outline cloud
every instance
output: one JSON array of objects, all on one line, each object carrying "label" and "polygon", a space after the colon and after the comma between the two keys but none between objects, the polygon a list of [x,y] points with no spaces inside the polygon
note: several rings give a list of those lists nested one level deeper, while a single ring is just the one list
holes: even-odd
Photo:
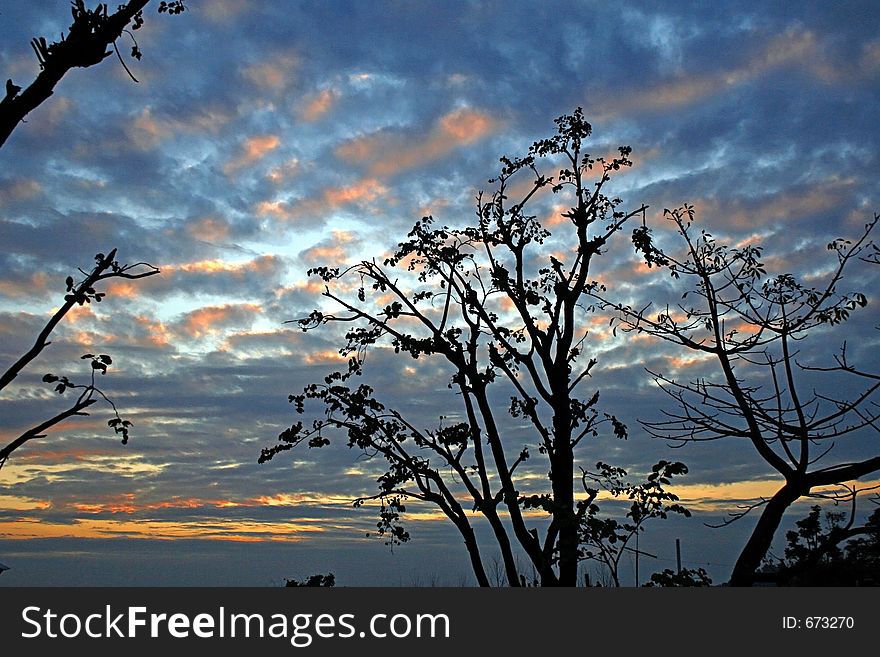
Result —
[{"label": "cloud", "polygon": [[327,188],[322,191],[322,199],[331,207],[338,207],[342,205],[354,203],[359,204],[374,201],[388,193],[388,189],[377,180],[373,178],[370,178],[361,180],[354,184],[349,186]]},{"label": "cloud", "polygon": [[18,178],[4,179],[0,180],[0,207],[5,207],[12,204],[37,199],[43,194],[43,186],[36,180],[16,177]]},{"label": "cloud", "polygon": [[292,158],[269,170],[266,178],[276,185],[281,184],[287,181],[292,177],[296,176],[300,171],[300,161],[296,158]]},{"label": "cloud", "polygon": [[126,132],[137,149],[144,151],[155,150],[171,137],[181,134],[215,134],[232,121],[234,114],[231,110],[212,105],[204,106],[200,105],[195,108],[181,113],[169,114],[165,111],[156,112],[152,107],[144,107],[135,118]]},{"label": "cloud", "polygon": [[305,263],[335,266],[343,264],[349,258],[349,248],[359,243],[358,239],[352,232],[341,230],[333,230],[331,237],[300,253],[299,258]]},{"label": "cloud", "polygon": [[259,161],[269,153],[278,148],[281,142],[277,135],[260,135],[246,138],[242,144],[240,154],[235,157],[224,165],[223,170],[226,175],[232,175],[238,172],[242,169],[253,165]]},{"label": "cloud", "polygon": [[0,281],[0,294],[10,298],[30,298],[36,295],[41,295],[50,290],[50,278],[48,274],[39,271],[33,273],[25,280],[7,278]]},{"label": "cloud", "polygon": [[853,178],[843,179],[833,176],[817,184],[803,185],[789,188],[783,191],[762,195],[754,198],[730,199],[709,198],[696,200],[694,204],[701,221],[730,229],[748,230],[753,231],[764,227],[797,221],[806,221],[818,215],[824,215],[844,206],[845,200],[851,198],[858,185]]},{"label": "cloud", "polygon": [[309,122],[317,121],[325,116],[332,108],[336,102],[339,96],[338,92],[332,89],[324,89],[308,100],[299,112],[299,117],[303,120]]},{"label": "cloud", "polygon": [[139,282],[137,289],[150,298],[160,298],[166,295],[183,294],[195,297],[206,294],[229,297],[234,289],[236,296],[244,295],[249,296],[264,294],[273,289],[288,266],[287,260],[279,256],[267,254],[246,261],[232,262],[217,258],[172,264],[163,264],[159,266],[161,274]]},{"label": "cloud", "polygon": [[[323,519],[317,523],[294,523],[283,520],[275,523],[262,521],[242,521],[232,522],[222,518],[207,518],[197,521],[182,521],[143,519],[121,520],[113,518],[106,519],[78,518],[71,524],[52,522],[23,517],[12,523],[0,523],[0,534],[7,538],[27,538],[31,539],[74,536],[93,539],[115,537],[147,539],[161,536],[167,539],[209,539],[229,541],[270,541],[275,540],[292,541],[304,539],[304,535],[327,532]],[[79,512],[88,514],[95,511],[87,505]]]},{"label": "cloud", "polygon": [[683,72],[679,76],[653,84],[648,84],[647,88],[624,91],[588,104],[591,115],[598,119],[604,119],[644,112],[663,112],[695,104],[724,90],[736,87],[783,67],[793,65],[810,67],[815,64],[819,49],[819,40],[812,31],[799,29],[791,29],[772,39],[765,46],[741,65],[706,73],[690,74]]},{"label": "cloud", "polygon": [[186,313],[178,324],[180,331],[191,338],[200,338],[233,326],[241,326],[253,322],[256,316],[264,311],[258,304],[225,304],[218,306],[208,306]]},{"label": "cloud", "polygon": [[143,331],[144,337],[140,340],[126,336],[124,339],[130,340],[130,344],[153,347],[161,349],[165,349],[173,346],[175,342],[174,334],[170,328],[162,321],[146,315],[136,317],[138,327]]},{"label": "cloud", "polygon": [[346,206],[353,206],[372,213],[381,212],[377,206],[378,201],[386,200],[390,190],[376,178],[366,178],[349,185],[323,188],[314,196],[288,201],[278,199],[261,201],[255,204],[254,211],[258,216],[286,221],[298,221],[307,219],[324,221],[336,209]]},{"label": "cloud", "polygon": [[150,108],[144,108],[142,112],[136,117],[132,125],[131,137],[135,146],[142,150],[151,150],[157,148],[161,142],[171,134],[170,128],[156,120],[153,116]]},{"label": "cloud", "polygon": [[242,76],[261,91],[277,93],[287,89],[295,80],[294,75],[300,64],[300,58],[295,52],[276,52],[266,55],[264,60],[246,66],[242,71]]},{"label": "cloud", "polygon": [[223,23],[228,22],[238,17],[249,8],[247,0],[213,0],[198,7],[198,13],[205,16],[210,21]]},{"label": "cloud", "polygon": [[59,96],[54,96],[51,101],[45,104],[46,106],[40,108],[39,121],[35,122],[35,131],[44,137],[51,136],[61,127],[68,118],[75,106],[72,100],[66,96],[63,95]]},{"label": "cloud", "polygon": [[186,224],[186,232],[195,239],[210,242],[217,242],[225,240],[229,237],[230,231],[230,226],[225,220],[211,217],[206,217]]},{"label": "cloud", "polygon": [[386,132],[355,138],[340,145],[335,152],[338,159],[365,166],[371,176],[383,178],[418,167],[447,156],[457,148],[470,145],[491,135],[501,127],[501,122],[485,112],[469,108],[463,108],[441,116],[430,129],[426,136],[405,138],[399,134],[390,134]]},{"label": "cloud", "polygon": [[297,356],[304,350],[299,332],[285,328],[268,331],[240,331],[231,333],[227,335],[218,349],[222,351],[234,354],[238,357],[256,358],[266,356],[274,358],[283,358]]}]

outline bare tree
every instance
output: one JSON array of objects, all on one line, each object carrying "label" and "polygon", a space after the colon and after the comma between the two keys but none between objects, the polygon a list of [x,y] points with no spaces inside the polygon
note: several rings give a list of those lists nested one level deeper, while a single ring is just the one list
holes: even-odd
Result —
[{"label": "bare tree", "polygon": [[[661,462],[640,486],[624,481],[625,472],[599,463],[584,468],[586,444],[606,430],[619,438],[626,438],[626,426],[614,416],[599,411],[599,391],[584,391],[598,360],[585,357],[590,309],[585,306],[593,264],[625,222],[642,214],[644,206],[623,212],[620,199],[604,195],[613,172],[630,165],[630,147],[622,147],[614,158],[593,157],[584,149],[592,128],[579,110],[556,120],[557,134],[533,144],[524,158],[503,158],[494,193],[476,197],[476,224],[458,228],[438,227],[430,216],[419,221],[393,255],[381,263],[366,260],[346,269],[322,267],[310,271],[326,282],[325,297],[338,305],[339,313],[314,312],[299,323],[304,331],[331,323],[348,327],[341,352],[349,366],[289,397],[301,414],[310,399],[324,406],[324,414],[306,427],[299,421],[281,434],[278,443],[261,451],[260,463],[303,443],[316,448],[331,444],[328,436],[341,431],[365,456],[383,458],[387,466],[377,493],[355,502],[380,501],[379,531],[392,545],[410,539],[400,520],[409,499],[436,505],[459,531],[479,585],[491,584],[468,505],[490,525],[491,554],[500,554],[508,585],[519,586],[526,580],[516,561],[520,551],[543,585],[577,586],[579,562],[592,557],[611,564],[597,545],[611,553],[622,548],[645,519],[683,510],[663,487],[670,477],[687,471],[681,463]],[[366,351],[389,347],[414,359],[433,358],[450,368],[451,409],[433,428],[427,428],[377,398],[372,387],[352,382],[363,373]],[[549,189],[569,206],[565,227],[556,234],[569,256],[547,255],[550,233],[526,210]],[[613,525],[597,523],[599,488],[628,502],[628,519]],[[507,415],[528,426],[532,437],[527,445],[513,439]],[[560,166],[555,176],[546,176],[538,167]],[[525,474],[546,476],[543,489]],[[517,187],[525,190],[514,203],[509,197]],[[511,401],[506,409],[497,402],[503,393]],[[535,451],[544,461],[530,468]],[[348,297],[345,288],[358,290]]]},{"label": "bare tree", "polygon": [[[32,346],[0,376],[0,390],[4,389],[13,382],[18,375],[51,344],[49,338],[56,327],[74,306],[101,301],[105,294],[96,290],[95,285],[107,279],[120,278],[132,280],[144,278],[159,273],[158,269],[145,263],[121,264],[116,260],[116,249],[107,254],[96,254],[96,265],[90,272],[80,271],[85,278],[77,283],[72,276],[67,277],[64,302],[39,332]],[[121,434],[123,443],[127,442],[131,422],[120,417],[114,404],[95,383],[95,373],[105,374],[113,359],[104,354],[86,354],[81,357],[90,361],[90,382],[86,384],[75,383],[65,376],[59,376],[49,373],[42,378],[45,383],[54,384],[56,393],[63,394],[71,390],[79,394],[69,407],[27,429],[0,449],[0,469],[4,465],[14,451],[32,439],[45,438],[45,432],[68,418],[85,415],[87,408],[103,398],[111,407],[115,416],[107,423],[117,434]]]},{"label": "bare tree", "polygon": [[[52,95],[56,86],[72,68],[84,68],[97,65],[115,52],[128,73],[134,79],[119,51],[116,42],[126,31],[132,39],[131,56],[139,60],[142,54],[128,27],[135,31],[143,25],[143,10],[150,0],[133,0],[119,5],[116,12],[109,14],[107,4],[98,4],[94,10],[87,9],[83,0],[73,0],[71,11],[73,20],[66,37],[62,34],[61,41],[49,43],[44,37],[33,38],[31,44],[40,65],[40,72],[34,81],[24,89],[10,79],[6,81],[5,95],[0,102],[0,147],[4,144],[15,128],[35,109]],[[179,14],[185,10],[185,5],[181,0],[161,1],[158,8],[159,13]]]},{"label": "bare tree", "polygon": [[838,486],[880,470],[880,454],[859,460],[832,461],[832,450],[842,439],[876,441],[880,413],[875,402],[880,376],[857,368],[847,357],[846,342],[829,367],[800,352],[803,341],[812,335],[824,349],[832,335],[850,316],[851,312],[868,304],[862,292],[840,292],[847,266],[872,252],[870,234],[880,219],[876,214],[857,241],[837,240],[827,246],[837,259],[825,282],[816,287],[806,286],[789,273],[767,277],[759,245],[734,248],[718,244],[708,232],[694,228],[694,207],[686,205],[664,213],[680,239],[682,256],[656,248],[649,227],[637,227],[632,239],[649,266],[664,266],[685,291],[679,303],[671,306],[635,308],[611,303],[624,330],[642,332],[672,343],[693,354],[713,361],[719,378],[681,381],[657,372],[649,372],[675,403],[676,410],[664,412],[664,420],[643,422],[649,433],[677,444],[724,439],[748,440],[760,458],[783,477],[776,494],[732,515],[734,520],[759,507],[761,514],[734,567],[730,585],[751,585],[787,509],[799,498],[821,494],[823,487]]}]

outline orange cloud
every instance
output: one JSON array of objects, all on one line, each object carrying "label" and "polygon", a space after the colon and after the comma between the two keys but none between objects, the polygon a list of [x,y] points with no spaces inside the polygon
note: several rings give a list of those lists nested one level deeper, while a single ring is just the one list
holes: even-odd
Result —
[{"label": "orange cloud", "polygon": [[[240,499],[206,498],[174,496],[168,499],[138,503],[135,493],[125,493],[104,501],[89,503],[75,502],[72,506],[77,510],[91,514],[106,513],[130,514],[139,512],[166,509],[231,508],[249,508],[269,506],[291,506],[300,507],[305,506],[350,505],[350,497],[339,495],[320,495],[312,493],[302,493],[292,494],[284,493],[268,496],[264,495]],[[36,507],[43,508],[49,503],[39,503]]]},{"label": "orange cloud", "polygon": [[267,217],[272,217],[278,219],[292,219],[294,216],[293,207],[287,202],[277,201],[261,201],[256,204],[255,211],[258,216]]},{"label": "orange cloud", "polygon": [[207,217],[186,225],[186,230],[189,235],[196,239],[209,242],[215,242],[225,240],[229,235],[229,227],[228,223],[221,219],[216,219]]},{"label": "orange cloud", "polygon": [[333,106],[338,98],[339,93],[331,89],[325,89],[320,92],[310,100],[306,104],[299,113],[300,118],[305,121],[311,122],[316,121],[323,117]]},{"label": "orange cloud", "polygon": [[161,266],[162,271],[173,274],[178,272],[200,274],[221,274],[241,277],[248,273],[266,274],[272,271],[278,265],[278,257],[271,255],[264,255],[249,261],[238,263],[232,263],[222,260],[216,259],[197,261],[175,265],[165,265]]},{"label": "orange cloud", "polygon": [[0,522],[0,537],[20,539],[63,537],[92,538],[108,538],[117,537],[171,540],[178,539],[204,539],[249,542],[276,541],[298,541],[304,538],[303,534],[327,532],[324,521],[294,523],[290,522],[231,521],[225,519],[209,518],[199,522],[149,520],[139,519],[117,519],[81,518],[71,523],[58,523],[26,516],[11,522]]},{"label": "orange cloud", "polygon": [[265,135],[261,136],[256,136],[246,139],[242,146],[241,153],[226,164],[223,169],[225,174],[230,175],[238,171],[243,168],[253,165],[280,145],[280,140],[278,136],[274,135]]},{"label": "orange cloud", "polygon": [[170,499],[144,503],[137,503],[135,494],[130,493],[119,496],[121,498],[106,502],[92,503],[74,503],[72,507],[78,511],[90,514],[108,513],[115,514],[131,514],[139,512],[166,509],[226,508],[245,506],[254,506],[254,503],[242,503],[231,500],[219,499],[185,498],[176,495]]},{"label": "orange cloud", "polygon": [[30,297],[36,294],[41,294],[49,289],[49,276],[44,272],[36,272],[30,276],[28,283],[25,283],[0,280],[0,294],[13,298]]},{"label": "orange cloud", "polygon": [[459,145],[464,145],[472,143],[491,133],[495,128],[495,121],[487,115],[473,110],[462,109],[441,117],[439,121],[439,131],[435,129],[436,136],[441,138],[450,137]]},{"label": "orange cloud", "polygon": [[791,30],[770,41],[767,46],[739,67],[701,75],[676,78],[647,89],[642,89],[620,94],[588,105],[592,116],[604,118],[644,111],[662,111],[693,104],[726,88],[737,86],[784,66],[798,64],[813,68],[813,72],[819,74],[815,65],[818,54],[818,40],[811,31]]},{"label": "orange cloud", "polygon": [[40,183],[35,180],[19,178],[15,178],[10,181],[4,181],[0,187],[0,206],[4,206],[12,202],[28,201],[38,197],[43,193],[43,189]]},{"label": "orange cloud", "polygon": [[[706,483],[682,484],[671,487],[670,491],[679,496],[682,503],[692,510],[709,511],[715,511],[728,508],[735,503],[772,497],[783,485],[783,480],[750,480],[719,484]],[[868,488],[878,485],[880,481],[860,481],[860,488]],[[813,489],[814,493],[824,492],[829,493],[835,490],[835,487]]]},{"label": "orange cloud", "polygon": [[336,350],[329,349],[327,350],[309,352],[304,355],[303,359],[305,363],[309,365],[332,364],[337,364],[348,360],[348,356],[343,356]]},{"label": "orange cloud", "polygon": [[146,316],[139,316],[137,319],[141,325],[145,327],[148,335],[147,341],[150,345],[161,348],[171,346],[173,337],[171,332],[161,320],[155,320]]},{"label": "orange cloud", "polygon": [[[344,205],[355,204],[363,207],[387,195],[389,190],[375,178],[366,178],[351,185],[340,187],[328,187],[321,191],[320,196],[310,198],[298,199],[292,202],[277,200],[267,200],[258,202],[254,207],[254,211],[258,216],[267,217],[287,221],[292,221],[302,218],[322,217],[329,211]],[[368,211],[374,211],[369,206]]]},{"label": "orange cloud", "polygon": [[327,284],[323,281],[317,278],[310,278],[294,283],[294,284],[277,288],[274,292],[275,298],[282,298],[286,293],[303,291],[310,295],[318,295],[324,292]]},{"label": "orange cloud", "polygon": [[67,313],[65,317],[68,324],[75,324],[87,320],[92,320],[96,319],[96,314],[92,309],[91,305],[73,305]]},{"label": "orange cloud", "polygon": [[693,353],[682,356],[667,356],[662,359],[673,371],[678,371],[691,368],[699,365],[713,358],[713,355],[701,352],[697,353]]},{"label": "orange cloud", "polygon": [[299,59],[296,54],[289,52],[287,53],[276,53],[270,56],[264,61],[253,64],[243,69],[242,73],[245,78],[257,87],[263,90],[277,92],[283,90],[293,79],[293,73],[299,65]]},{"label": "orange cloud", "polygon": [[570,207],[564,204],[554,204],[547,216],[540,220],[540,223],[544,226],[550,228],[570,221],[571,220],[563,216],[563,213],[570,211]]},{"label": "orange cloud", "polygon": [[356,236],[351,232],[340,230],[333,230],[331,239],[326,242],[318,244],[302,252],[300,256],[305,262],[322,263],[340,263],[346,260],[348,257],[347,245],[358,242]]},{"label": "orange cloud", "polygon": [[344,204],[353,203],[359,203],[373,201],[387,193],[388,189],[377,180],[372,179],[364,179],[350,186],[338,188],[327,188],[322,193],[323,198],[330,206],[337,207]]},{"label": "orange cloud", "polygon": [[705,222],[723,222],[724,226],[731,226],[735,228],[756,230],[764,226],[790,221],[839,208],[851,194],[858,181],[833,177],[824,182],[801,189],[776,194],[750,202],[732,201],[723,206],[716,198],[701,199],[693,203],[698,215]]},{"label": "orange cloud", "polygon": [[335,263],[339,263],[344,261],[348,254],[346,249],[340,245],[323,245],[313,247],[304,251],[301,255],[302,259],[308,262]]},{"label": "orange cloud", "polygon": [[50,501],[36,499],[27,497],[8,495],[0,495],[0,508],[9,511],[18,511],[43,510],[51,508],[52,504]]},{"label": "orange cloud", "polygon": [[143,109],[133,122],[130,134],[135,146],[142,150],[151,150],[155,148],[166,138],[172,133],[167,124],[163,124],[154,119],[152,115],[151,109],[148,107]]},{"label": "orange cloud", "polygon": [[227,109],[219,107],[200,108],[188,116],[170,116],[154,117],[151,108],[147,107],[142,110],[133,121],[129,133],[135,147],[141,150],[148,151],[157,148],[162,142],[178,133],[215,133],[232,119],[233,113]]},{"label": "orange cloud", "polygon": [[130,281],[126,281],[112,281],[107,285],[106,292],[109,298],[117,298],[132,299],[138,296],[139,292],[136,284]]},{"label": "orange cloud", "polygon": [[382,177],[389,176],[403,170],[414,168],[446,156],[458,147],[471,144],[490,135],[500,127],[500,122],[485,113],[469,108],[463,108],[440,117],[424,139],[411,143],[403,142],[400,137],[385,134],[369,135],[353,139],[337,148],[336,153],[338,158],[365,164],[372,175]]},{"label": "orange cloud", "polygon": [[248,323],[254,315],[262,312],[262,308],[255,304],[226,304],[224,305],[203,307],[186,314],[181,325],[181,331],[188,336],[195,338],[203,337],[209,334],[217,333],[222,328],[234,324]]}]

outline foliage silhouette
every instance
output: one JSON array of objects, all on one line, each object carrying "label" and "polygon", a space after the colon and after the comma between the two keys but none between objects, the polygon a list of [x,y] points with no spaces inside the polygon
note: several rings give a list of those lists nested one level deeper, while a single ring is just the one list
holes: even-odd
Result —
[{"label": "foliage silhouette", "polygon": [[[24,89],[10,79],[6,81],[5,95],[0,102],[0,148],[5,143],[10,135],[29,113],[35,109],[52,95],[56,86],[70,69],[91,67],[100,63],[114,52],[130,77],[137,82],[120,54],[116,42],[125,32],[132,40],[131,56],[139,61],[143,56],[132,32],[126,28],[131,24],[131,30],[138,30],[144,23],[143,10],[150,0],[131,0],[118,6],[116,12],[109,14],[107,4],[98,4],[94,10],[87,9],[83,0],[73,0],[71,10],[73,20],[66,37],[62,35],[60,41],[49,43],[43,36],[32,39],[31,44],[40,66],[40,72],[34,81]],[[160,2],[158,13],[179,14],[185,10],[185,3],[181,0],[169,2]]]},{"label": "foliage silhouette", "polygon": [[[693,206],[686,205],[663,213],[678,237],[682,253],[657,249],[648,226],[635,230],[632,240],[648,266],[665,267],[676,285],[684,288],[680,303],[655,310],[605,302],[617,312],[618,328],[644,333],[680,346],[683,350],[715,364],[719,379],[701,378],[684,382],[657,372],[649,372],[678,408],[665,413],[664,420],[641,422],[651,434],[678,444],[736,438],[747,439],[762,460],[780,474],[784,481],[775,494],[731,515],[734,521],[757,507],[762,509],[758,522],[738,558],[730,578],[730,585],[751,585],[787,509],[802,496],[827,495],[828,486],[841,486],[880,469],[880,456],[827,464],[837,440],[876,434],[880,414],[874,401],[880,385],[880,375],[861,370],[848,360],[846,342],[830,367],[799,358],[799,342],[821,331],[823,343],[850,318],[850,313],[867,305],[867,298],[862,292],[839,292],[846,269],[860,259],[869,259],[877,250],[868,238],[880,219],[876,214],[856,241],[836,240],[827,246],[836,259],[825,281],[812,288],[788,273],[769,277],[762,261],[762,247],[749,245],[736,249],[719,243],[706,231],[695,229]],[[838,488],[840,495],[858,495],[856,489]],[[861,386],[847,396],[847,386]]]},{"label": "foliage silhouette", "polygon": [[285,587],[335,587],[335,577],[333,573],[328,573],[327,575],[319,574],[312,575],[304,580],[286,579],[285,582]]},{"label": "foliage silhouette", "polygon": [[778,560],[768,557],[762,569],[762,576],[770,577],[779,584],[791,586],[851,586],[880,585],[880,508],[875,509],[863,526],[854,526],[855,504],[851,508],[850,512],[825,510],[819,505],[813,505],[808,515],[795,523],[796,529],[786,532],[786,545],[783,558]]},{"label": "foliage silhouette", "polygon": [[711,586],[712,580],[703,568],[693,569],[685,568],[679,571],[674,571],[671,569],[665,569],[661,572],[652,574],[649,582],[644,585],[646,587],[704,587]]},{"label": "foliage silhouette", "polygon": [[[476,223],[458,228],[438,225],[431,216],[422,218],[385,262],[365,261],[346,268],[320,266],[309,272],[326,283],[324,296],[342,309],[337,313],[317,311],[298,322],[305,332],[330,323],[347,327],[340,352],[348,366],[288,397],[300,415],[312,401],[325,411],[307,426],[300,420],[280,434],[278,443],[261,451],[260,463],[296,446],[325,447],[337,433],[367,458],[384,459],[387,470],[378,478],[378,491],[355,502],[379,501],[377,532],[391,547],[411,539],[402,521],[410,499],[436,506],[461,534],[478,584],[490,586],[483,553],[500,554],[508,586],[519,586],[525,578],[517,563],[518,550],[544,586],[577,586],[579,562],[593,558],[614,572],[627,543],[649,519],[687,512],[665,488],[671,478],[687,471],[681,463],[660,462],[643,482],[627,482],[625,471],[599,462],[584,468],[586,446],[603,432],[625,440],[627,427],[614,416],[600,411],[598,390],[584,391],[598,359],[586,357],[590,309],[583,304],[594,283],[590,268],[627,221],[644,213],[644,206],[624,212],[621,199],[604,194],[613,173],[631,165],[629,147],[619,147],[616,157],[592,157],[585,149],[592,129],[579,109],[556,120],[556,135],[535,142],[523,157],[503,157],[492,195],[476,195]],[[354,383],[363,373],[367,352],[382,345],[385,351],[442,364],[450,372],[448,386],[458,399],[433,428],[419,428],[416,420],[385,404],[370,385]],[[540,197],[558,199],[569,208],[555,237],[564,241],[568,256],[548,254],[549,231],[530,212]],[[627,503],[626,520],[600,519],[597,498],[602,489]],[[504,408],[495,401],[503,393],[510,401],[506,414],[530,432],[527,445],[512,436]],[[491,538],[479,540],[472,524],[476,515],[488,522]],[[547,476],[540,487],[529,474]],[[467,512],[461,500],[470,502],[473,513]],[[551,177],[540,169],[557,168]],[[586,497],[575,498],[579,487]]]},{"label": "foliage silhouette", "polygon": [[[95,288],[99,282],[115,278],[135,280],[158,274],[159,270],[147,263],[121,264],[116,260],[116,249],[107,254],[98,253],[95,257],[95,266],[89,273],[79,269],[84,278],[77,283],[71,275],[65,280],[66,290],[63,303],[40,330],[32,346],[9,367],[0,377],[0,391],[12,383],[19,374],[51,344],[49,338],[56,327],[73,307],[93,303],[100,303],[106,294]],[[121,437],[123,444],[127,443],[131,422],[120,417],[113,402],[95,383],[95,373],[105,374],[113,360],[107,354],[85,354],[80,358],[90,361],[90,380],[88,384],[79,384],[72,381],[66,376],[48,373],[43,376],[43,382],[54,385],[54,389],[60,396],[71,390],[80,391],[76,399],[68,408],[32,426],[0,449],[0,469],[4,465],[14,451],[31,440],[45,437],[45,432],[70,417],[88,415],[85,410],[99,400],[107,402],[113,410],[114,416],[107,424]]]}]

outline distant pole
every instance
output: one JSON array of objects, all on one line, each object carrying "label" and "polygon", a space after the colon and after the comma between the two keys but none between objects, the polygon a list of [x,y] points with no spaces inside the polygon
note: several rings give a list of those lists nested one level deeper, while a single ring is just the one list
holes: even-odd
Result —
[{"label": "distant pole", "polygon": [[681,558],[680,539],[676,538],[675,542],[676,548],[676,553],[677,571],[679,575],[682,569],[681,562]]},{"label": "distant pole", "polygon": [[636,556],[635,557],[635,585],[637,589],[639,586],[639,558],[640,554],[639,549],[639,532],[637,527],[635,541]]}]

